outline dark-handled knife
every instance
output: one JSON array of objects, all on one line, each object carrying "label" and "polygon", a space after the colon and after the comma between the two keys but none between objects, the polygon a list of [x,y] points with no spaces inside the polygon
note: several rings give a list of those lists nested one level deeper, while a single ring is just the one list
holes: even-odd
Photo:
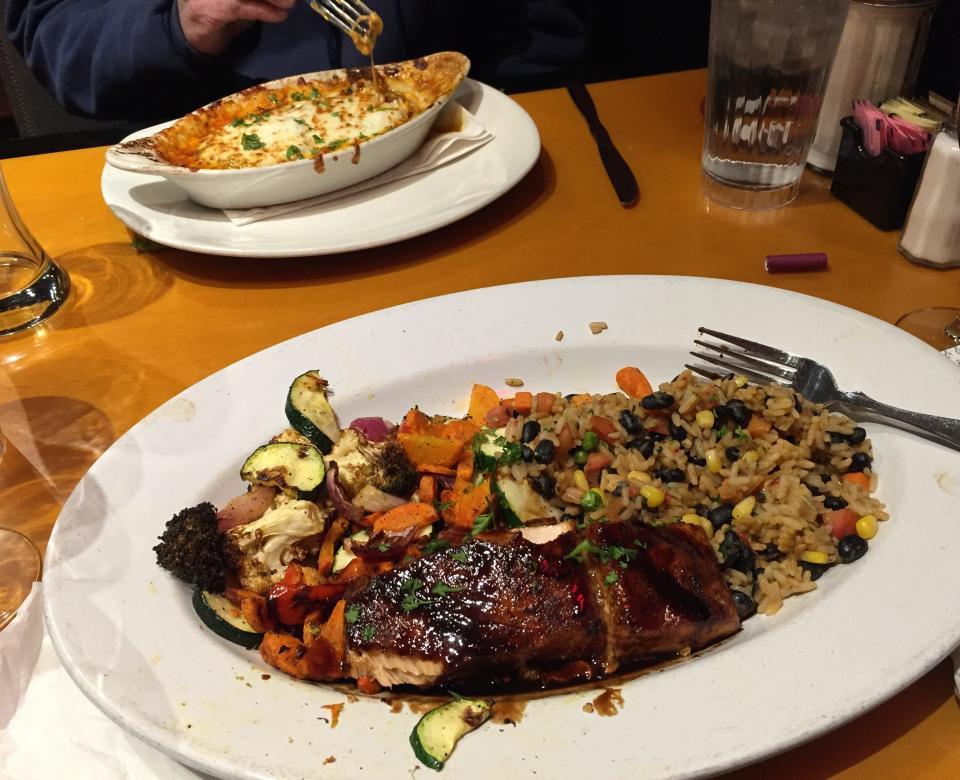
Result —
[{"label": "dark-handled knife", "polygon": [[622,205],[628,207],[635,205],[639,198],[639,189],[635,176],[622,156],[615,147],[606,129],[599,119],[595,105],[586,87],[580,82],[572,82],[567,85],[567,89],[575,104],[586,120],[598,148],[602,163]]}]

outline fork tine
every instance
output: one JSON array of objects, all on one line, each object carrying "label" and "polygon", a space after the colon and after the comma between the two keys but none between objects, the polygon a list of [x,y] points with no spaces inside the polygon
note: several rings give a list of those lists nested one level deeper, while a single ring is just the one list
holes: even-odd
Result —
[{"label": "fork tine", "polygon": [[361,15],[370,15],[374,12],[361,0],[353,0],[354,5],[359,9]]},{"label": "fork tine", "polygon": [[763,358],[796,368],[799,367],[799,361],[795,356],[772,347],[706,328],[700,327],[698,332],[736,345]]},{"label": "fork tine", "polygon": [[783,383],[775,380],[768,376],[759,373],[748,367],[730,360],[725,360],[709,355],[691,350],[690,354],[704,361],[736,372],[744,375],[753,382],[760,384],[766,384],[773,383],[787,386]]},{"label": "fork tine", "polygon": [[794,376],[794,371],[786,369],[774,364],[756,359],[744,353],[711,343],[695,339],[693,343],[719,353],[721,357],[726,355],[738,359],[744,363],[764,372],[773,374],[787,380],[792,380]]},{"label": "fork tine", "polygon": [[326,21],[339,29],[343,32],[349,35],[352,29],[352,25],[342,19],[339,13],[336,17],[332,12],[337,12],[337,8],[329,6],[325,2],[321,4],[322,0],[310,0],[309,6],[319,14]]},{"label": "fork tine", "polygon": [[718,373],[708,369],[689,364],[685,364],[685,368],[686,368],[707,378],[713,380],[719,380],[722,375]]}]

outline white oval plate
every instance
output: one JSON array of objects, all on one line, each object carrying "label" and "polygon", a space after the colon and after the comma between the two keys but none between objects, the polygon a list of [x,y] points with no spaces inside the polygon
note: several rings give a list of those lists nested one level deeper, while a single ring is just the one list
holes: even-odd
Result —
[{"label": "white oval plate", "polygon": [[[203,207],[190,200],[181,189],[160,177],[131,173],[105,165],[101,180],[102,195],[109,208],[129,229],[166,246],[202,253],[251,258],[277,258],[322,255],[358,250],[393,243],[433,231],[475,212],[513,187],[534,165],[540,153],[539,133],[530,116],[511,98],[479,82],[466,79],[453,98],[471,112],[494,134],[494,139],[472,153],[424,175],[396,181],[299,212],[241,226],[234,226],[221,211]],[[141,132],[148,136],[161,126]]]},{"label": "white oval plate", "polygon": [[[172,513],[205,499],[218,504],[243,489],[237,473],[245,455],[284,425],[283,401],[290,380],[307,368],[319,368],[332,382],[341,419],[375,413],[397,418],[414,403],[437,413],[462,413],[474,380],[502,388],[504,377],[523,377],[528,388],[571,392],[613,390],[615,370],[628,363],[642,366],[657,383],[681,371],[698,324],[737,333],[821,360],[833,368],[842,387],[867,391],[883,401],[941,415],[960,416],[960,371],[935,351],[886,323],[821,300],[769,288],[715,280],[668,277],[595,277],[511,285],[427,300],[341,322],[277,345],[220,371],[157,409],[118,440],[85,475],[60,514],[47,549],[43,588],[47,626],[65,667],[84,692],[117,723],[188,764],[221,777],[406,777],[417,764],[407,740],[418,716],[393,713],[376,699],[347,703],[335,731],[321,719],[331,714],[320,705],[346,701],[340,692],[286,678],[248,652],[210,635],[191,611],[189,589],[157,569],[151,548]],[[677,777],[717,771],[748,763],[827,731],[899,691],[938,662],[960,639],[960,454],[882,426],[870,425],[882,498],[892,513],[861,562],[832,569],[815,592],[789,600],[777,616],[750,619],[741,633],[696,659],[623,684],[624,707],[619,717],[601,718],[581,711],[596,690],[532,701],[519,727],[488,725],[460,743],[443,776],[452,778],[601,776],[606,777]],[[604,320],[610,328],[596,337],[587,329],[590,320]]]}]

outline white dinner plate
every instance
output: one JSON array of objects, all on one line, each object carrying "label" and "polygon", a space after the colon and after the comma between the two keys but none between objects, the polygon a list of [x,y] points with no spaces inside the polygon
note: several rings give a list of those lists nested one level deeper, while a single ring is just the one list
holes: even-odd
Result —
[{"label": "white dinner plate", "polygon": [[[222,777],[408,777],[417,764],[407,740],[418,716],[367,698],[352,702],[331,687],[295,682],[265,665],[256,653],[231,645],[208,632],[192,612],[189,589],[156,567],[152,548],[166,521],[178,510],[207,499],[218,505],[244,489],[237,474],[245,456],[286,424],[282,405],[291,379],[313,367],[331,380],[340,419],[379,414],[396,420],[413,404],[435,413],[463,414],[473,381],[507,391],[505,377],[522,377],[530,390],[613,391],[615,370],[626,364],[641,366],[656,384],[680,372],[699,324],[733,332],[821,360],[833,368],[841,385],[918,411],[960,417],[960,372],[937,352],[892,326],[845,307],[773,288],[706,279],[637,276],[566,279],[485,289],[418,302],[330,325],[260,352],[214,374],[160,407],[122,436],[93,466],[69,498],[53,531],[46,555],[44,590],[47,627],[66,669],[85,693],[117,723],[188,764]],[[582,709],[598,692],[586,690],[531,701],[517,727],[489,724],[459,744],[443,775],[453,778],[602,776],[606,778],[675,777],[718,771],[754,761],[825,732],[891,696],[934,666],[960,638],[960,453],[882,426],[870,425],[880,494],[891,514],[861,561],[831,570],[813,593],[790,599],[776,616],[751,618],[740,633],[701,656],[622,684],[624,706],[619,716],[601,718]],[[347,702],[334,730],[322,705]],[[610,326],[597,336],[587,326],[596,319]]]},{"label": "white dinner plate", "polygon": [[[203,207],[188,199],[182,190],[160,177],[127,172],[105,165],[101,180],[102,197],[114,214],[132,230],[163,245],[201,253],[254,258],[300,257],[352,251],[393,243],[435,230],[475,212],[515,186],[534,165],[540,153],[539,132],[529,115],[511,98],[490,87],[467,78],[454,97],[495,135],[493,139],[478,150],[424,175],[404,179],[302,211],[242,226],[233,225],[221,211]],[[159,129],[161,125],[142,131],[145,136]]]}]

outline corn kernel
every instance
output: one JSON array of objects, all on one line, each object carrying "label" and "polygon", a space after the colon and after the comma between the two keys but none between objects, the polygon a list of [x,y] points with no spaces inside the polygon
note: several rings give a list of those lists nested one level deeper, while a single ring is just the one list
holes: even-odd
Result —
[{"label": "corn kernel", "polygon": [[683,523],[700,526],[707,533],[708,537],[712,537],[714,532],[713,527],[709,520],[705,517],[692,513],[682,515],[681,520]]},{"label": "corn kernel", "polygon": [[663,491],[656,487],[651,485],[645,485],[640,488],[640,493],[645,501],[647,506],[651,508],[655,508],[661,505],[665,499],[665,495]]},{"label": "corn kernel", "polygon": [[584,472],[581,470],[575,470],[573,474],[573,479],[575,486],[584,491],[589,490],[589,483]]},{"label": "corn kernel", "polygon": [[708,470],[712,473],[719,473],[723,464],[723,460],[720,451],[717,449],[709,449],[705,455],[706,463]]},{"label": "corn kernel", "polygon": [[709,410],[703,410],[696,413],[696,420],[699,426],[704,430],[712,428],[715,422],[715,413]]},{"label": "corn kernel", "polygon": [[650,482],[651,478],[649,474],[645,472],[637,471],[630,471],[627,475],[628,480],[646,483]]},{"label": "corn kernel", "polygon": [[857,535],[866,540],[872,539],[876,534],[878,530],[878,522],[876,517],[868,514],[861,517],[856,523],[855,527]]},{"label": "corn kernel", "polygon": [[760,458],[756,450],[749,450],[741,456],[742,460],[752,465],[756,464]]},{"label": "corn kernel", "polygon": [[747,517],[751,515],[756,505],[756,498],[753,496],[749,496],[735,505],[732,511],[732,515],[734,519],[739,519]]},{"label": "corn kernel", "polygon": [[828,563],[829,557],[826,552],[808,550],[800,554],[800,559],[805,562],[815,564],[824,564]]},{"label": "corn kernel", "polygon": [[748,378],[744,375],[741,374],[734,377],[734,382],[738,388],[743,388],[748,382]]}]

